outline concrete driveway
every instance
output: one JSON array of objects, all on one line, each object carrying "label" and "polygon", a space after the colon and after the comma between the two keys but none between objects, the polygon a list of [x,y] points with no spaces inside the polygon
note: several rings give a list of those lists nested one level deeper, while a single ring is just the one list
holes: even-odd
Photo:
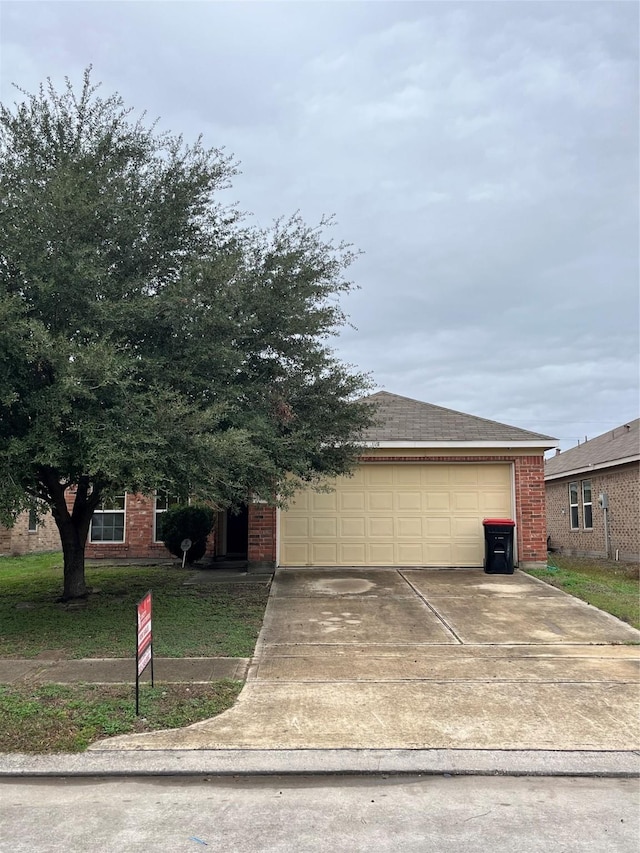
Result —
[{"label": "concrete driveway", "polygon": [[92,749],[483,749],[503,750],[632,750],[640,748],[638,669],[640,632],[610,616],[518,571],[514,576],[488,575],[479,570],[379,569],[304,569],[277,570],[262,630],[246,684],[235,707],[215,718],[180,730],[119,737],[97,743]]}]

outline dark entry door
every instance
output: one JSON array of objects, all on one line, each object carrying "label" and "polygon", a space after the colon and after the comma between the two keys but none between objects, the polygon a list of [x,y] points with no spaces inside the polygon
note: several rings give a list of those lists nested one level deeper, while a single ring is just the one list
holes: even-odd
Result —
[{"label": "dark entry door", "polygon": [[248,507],[244,504],[238,511],[234,512],[230,510],[227,511],[227,556],[246,560],[248,548]]}]

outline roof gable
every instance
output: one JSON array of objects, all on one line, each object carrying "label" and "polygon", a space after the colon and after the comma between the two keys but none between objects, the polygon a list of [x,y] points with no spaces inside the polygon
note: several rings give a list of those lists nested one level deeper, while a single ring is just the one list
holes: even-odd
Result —
[{"label": "roof gable", "polygon": [[364,398],[363,401],[376,405],[377,423],[362,434],[363,440],[369,442],[420,442],[475,443],[490,442],[507,445],[536,442],[539,447],[555,447],[556,440],[548,436],[419,401],[384,391],[380,391]]},{"label": "roof gable", "polygon": [[637,419],[607,432],[576,447],[556,455],[545,462],[545,478],[551,478],[600,466],[609,466],[619,461],[631,461],[640,457],[640,419]]}]

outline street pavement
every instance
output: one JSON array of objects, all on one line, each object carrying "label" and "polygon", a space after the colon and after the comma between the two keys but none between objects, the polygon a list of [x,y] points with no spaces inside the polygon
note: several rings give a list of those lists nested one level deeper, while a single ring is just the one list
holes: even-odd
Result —
[{"label": "street pavement", "polygon": [[175,778],[0,780],[0,850],[9,853],[64,853],[85,850],[119,853],[123,851],[228,851],[232,853],[387,853],[458,853],[467,849],[473,853],[550,853],[637,853],[640,829],[636,780],[623,779],[475,778],[377,775],[373,777],[282,777],[274,776]]}]

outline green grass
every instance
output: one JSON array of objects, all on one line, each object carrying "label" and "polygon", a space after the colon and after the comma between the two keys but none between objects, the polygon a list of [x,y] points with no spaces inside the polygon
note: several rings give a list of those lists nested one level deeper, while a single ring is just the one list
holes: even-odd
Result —
[{"label": "green grass", "polygon": [[603,560],[555,555],[550,555],[546,569],[526,569],[528,573],[585,601],[592,605],[613,615],[640,630],[640,598],[639,569],[638,565]]},{"label": "green grass", "polygon": [[94,591],[87,600],[76,604],[63,604],[55,602],[62,590],[62,555],[54,553],[12,558],[0,558],[0,658],[32,658],[45,651],[54,651],[62,658],[105,657],[131,657],[135,654],[136,604],[150,588],[153,594],[154,654],[161,657],[206,656],[246,657],[252,654],[261,625],[268,595],[266,583],[182,585],[193,571],[175,566],[122,566],[88,565],[86,571],[87,583]]},{"label": "green grass", "polygon": [[232,706],[242,686],[240,682],[223,680],[204,685],[168,685],[152,688],[144,683],[140,689],[140,716],[136,718],[134,690],[131,686],[117,685],[0,685],[0,752],[44,753],[84,751],[90,743],[103,738],[123,734],[182,727],[216,715]]}]

